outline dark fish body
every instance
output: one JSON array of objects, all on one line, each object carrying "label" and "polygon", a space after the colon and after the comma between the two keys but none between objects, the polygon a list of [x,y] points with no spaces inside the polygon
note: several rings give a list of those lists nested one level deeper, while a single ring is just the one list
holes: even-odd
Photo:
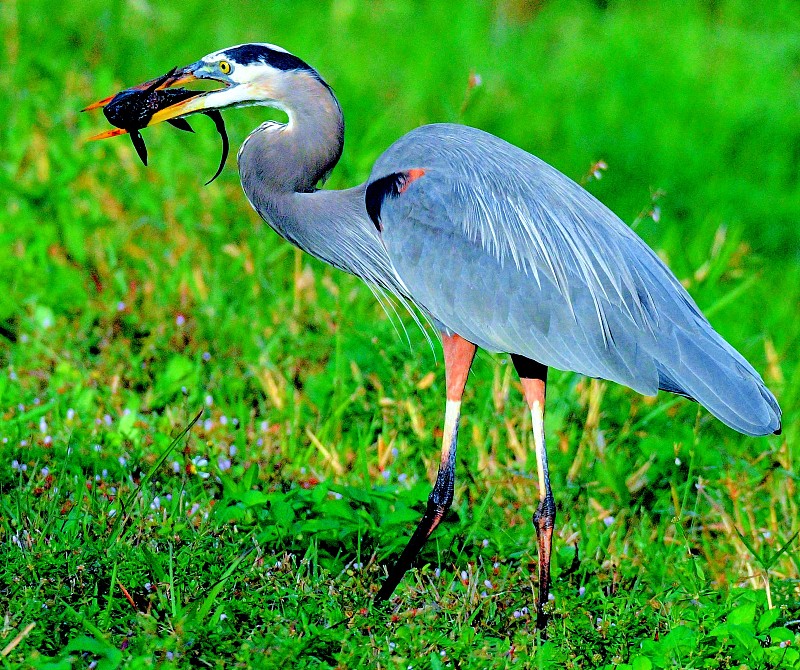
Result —
[{"label": "dark fish body", "polygon": [[144,90],[126,89],[118,94],[103,109],[104,115],[112,125],[130,131],[145,128],[149,123],[155,113],[159,110],[187,99],[196,96],[198,92],[180,88],[172,89]]},{"label": "dark fish body", "polygon": [[[111,124],[125,130],[129,133],[134,147],[143,164],[147,166],[147,149],[140,130],[148,126],[154,114],[160,110],[201,94],[201,92],[180,88],[158,88],[169,85],[175,78],[175,68],[161,77],[150,82],[144,88],[136,87],[120,91],[103,109],[104,115]],[[219,176],[225,164],[229,151],[229,142],[222,116],[216,109],[203,113],[210,117],[214,122],[222,141],[222,154],[219,166],[215,174],[206,184],[207,186]],[[167,122],[177,128],[189,132],[194,132],[188,122],[184,118],[167,119]]]}]

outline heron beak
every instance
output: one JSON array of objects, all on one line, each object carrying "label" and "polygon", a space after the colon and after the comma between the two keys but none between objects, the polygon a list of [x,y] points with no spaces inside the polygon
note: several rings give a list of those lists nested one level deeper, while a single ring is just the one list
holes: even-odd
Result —
[{"label": "heron beak", "polygon": [[184,71],[179,79],[169,85],[171,87],[178,86],[192,82],[213,80],[222,83],[223,87],[205,91],[197,91],[195,95],[179,102],[167,106],[155,112],[150,120],[148,126],[200,112],[217,109],[220,105],[210,103],[209,98],[212,94],[226,90],[230,86],[228,82],[207,76],[197,76],[197,69],[193,66],[188,66]]}]

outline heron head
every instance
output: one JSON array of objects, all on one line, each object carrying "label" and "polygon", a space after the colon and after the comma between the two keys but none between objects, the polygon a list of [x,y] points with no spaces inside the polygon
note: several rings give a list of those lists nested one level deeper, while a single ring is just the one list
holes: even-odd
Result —
[{"label": "heron head", "polygon": [[[157,89],[161,90],[199,81],[219,82],[223,87],[205,91],[193,91],[176,102],[169,96],[156,97],[156,107],[146,121],[146,126],[198,113],[250,105],[265,105],[285,110],[284,101],[291,95],[291,91],[304,81],[312,80],[324,84],[318,73],[302,60],[278,46],[262,43],[250,43],[236,46],[214,52],[187,66],[172,71],[169,76],[147,82],[134,87],[130,91],[150,89],[155,85]],[[105,106],[113,98],[106,98],[86,108],[87,110]]]}]

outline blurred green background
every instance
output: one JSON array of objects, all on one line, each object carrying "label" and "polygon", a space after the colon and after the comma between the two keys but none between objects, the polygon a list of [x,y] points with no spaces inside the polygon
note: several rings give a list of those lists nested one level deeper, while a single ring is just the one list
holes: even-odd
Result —
[{"label": "blurred green background", "polygon": [[[137,185],[114,191],[129,218],[154,217],[167,198],[173,207],[202,198],[215,201],[201,206],[213,226],[223,217],[213,209],[219,190],[227,188],[224,209],[240,235],[252,228],[241,219],[248,208],[236,192],[233,161],[222,182],[201,194],[197,182],[213,167],[214,133],[189,138],[160,129],[147,134],[153,167],[147,171],[131,164],[126,141],[84,146],[82,140],[105,123],[101,116],[77,113],[87,101],[224,46],[249,41],[270,41],[288,48],[319,69],[336,90],[347,118],[346,152],[330,186],[341,187],[364,179],[376,155],[403,132],[426,122],[459,120],[497,134],[547,160],[577,180],[600,158],[610,166],[605,178],[589,188],[625,220],[631,222],[659,189],[660,222],[645,218],[638,232],[665,255],[681,279],[703,263],[721,226],[730,241],[744,244],[744,271],[797,279],[800,202],[797,165],[800,154],[798,67],[800,13],[793,2],[754,6],[745,2],[679,3],[506,2],[435,4],[342,1],[329,3],[219,3],[89,2],[52,5],[46,2],[4,2],[3,126],[0,130],[7,211],[3,242],[7,248],[17,239],[10,223],[26,215],[40,219],[25,235],[60,235],[71,253],[86,254],[80,241],[95,233],[113,236],[125,233],[108,228],[108,213],[100,213],[86,174]],[[8,254],[1,269],[13,287],[1,297],[0,316],[11,317],[19,300],[37,293],[39,265],[20,268]],[[778,329],[780,311],[760,309],[774,282],[768,279],[751,288],[742,308],[756,309],[766,329]],[[226,115],[235,145],[264,117],[264,110],[248,110]],[[465,100],[469,73],[478,73],[483,84]],[[47,291],[36,299],[61,304],[60,291]]]},{"label": "blurred green background", "polygon": [[[800,10],[796,2],[505,0],[481,2],[102,1],[3,0],[0,6],[0,425],[0,549],[2,648],[32,620],[40,623],[4,661],[46,662],[32,652],[67,660],[80,633],[104,640],[106,660],[125,645],[127,663],[248,662],[266,649],[280,662],[351,667],[377,660],[385,667],[442,667],[444,657],[470,667],[555,661],[570,667],[731,667],[771,648],[764,636],[775,620],[753,618],[769,606],[761,572],[770,575],[782,627],[770,640],[795,640],[800,562],[793,547],[764,567],[798,528],[797,474],[800,274]],[[403,591],[400,623],[383,615],[332,633],[324,622],[366,607],[387,556],[401,547],[435,471],[444,376],[423,336],[406,316],[410,347],[359,282],[296,252],[257,218],[242,195],[233,157],[219,180],[203,188],[217,165],[219,146],[211,121],[196,119],[194,136],[164,126],[144,131],[151,167],[142,167],[126,137],[86,145],[85,138],[108,127],[101,113],[80,114],[84,105],[221,48],[251,41],[277,43],[312,64],[334,88],[346,116],[345,154],[326,187],[341,188],[365,181],[375,157],[400,135],[426,122],[462,122],[494,133],[546,160],[586,187],[628,223],[666,260],[719,331],[759,369],[784,409],[784,436],[753,441],[732,432],[686,401],[644,399],[625,389],[556,373],[552,377],[547,424],[559,517],[554,593],[558,625],[551,642],[534,641],[524,604],[531,602],[528,564],[537,556],[529,518],[537,502],[528,418],[504,356],[480,355],[465,403],[455,516],[437,535],[425,558],[455,571],[453,597],[418,620],[408,613],[415,592]],[[241,550],[245,530],[270,555],[292,552],[322,570],[308,579],[253,564],[236,584],[253,598],[209,591]],[[126,548],[105,545],[116,497],[80,493],[97,485],[139,495]],[[261,121],[282,115],[260,107],[225,113],[234,150]],[[461,593],[457,576],[467,563],[508,586],[501,594]],[[213,596],[228,610],[231,626],[201,622],[180,608]],[[202,406],[206,411],[173,467],[156,459]],[[146,617],[109,596],[116,578],[160,613]],[[734,643],[716,628],[732,613],[746,629]],[[565,575],[577,541],[584,556],[579,581]],[[174,498],[163,522],[153,518],[153,499]],[[373,551],[364,577],[346,567]],[[267,495],[244,512],[243,489]],[[185,581],[174,599],[173,551]],[[186,518],[195,503],[210,514],[201,524]],[[329,647],[311,652],[298,641],[316,636]],[[360,510],[357,520],[341,510],[336,493]],[[444,587],[429,574],[420,593]],[[86,564],[102,578],[77,579]],[[590,176],[599,160],[607,165],[600,180]],[[144,589],[162,577],[170,588]]]}]

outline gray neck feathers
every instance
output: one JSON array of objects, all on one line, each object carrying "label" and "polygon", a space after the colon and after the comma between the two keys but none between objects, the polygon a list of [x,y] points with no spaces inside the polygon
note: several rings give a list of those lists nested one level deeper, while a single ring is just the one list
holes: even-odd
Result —
[{"label": "gray neck feathers", "polygon": [[266,123],[248,137],[239,152],[239,168],[243,188],[251,204],[263,219],[283,237],[312,255],[365,280],[370,284],[403,296],[405,291],[386,254],[375,227],[367,216],[364,201],[366,184],[345,190],[316,190],[317,185],[334,167],[342,153],[344,129],[342,112],[336,99],[328,86],[312,75],[294,70],[277,82],[274,106],[284,110],[289,116],[289,124]]},{"label": "gray neck feathers", "polygon": [[275,96],[280,100],[273,105],[282,109],[289,115],[289,124],[266,123],[249,136],[239,152],[239,166],[243,187],[251,201],[289,193],[313,191],[334,167],[342,153],[344,138],[344,122],[339,104],[329,87],[310,74],[293,70],[280,83]]}]

